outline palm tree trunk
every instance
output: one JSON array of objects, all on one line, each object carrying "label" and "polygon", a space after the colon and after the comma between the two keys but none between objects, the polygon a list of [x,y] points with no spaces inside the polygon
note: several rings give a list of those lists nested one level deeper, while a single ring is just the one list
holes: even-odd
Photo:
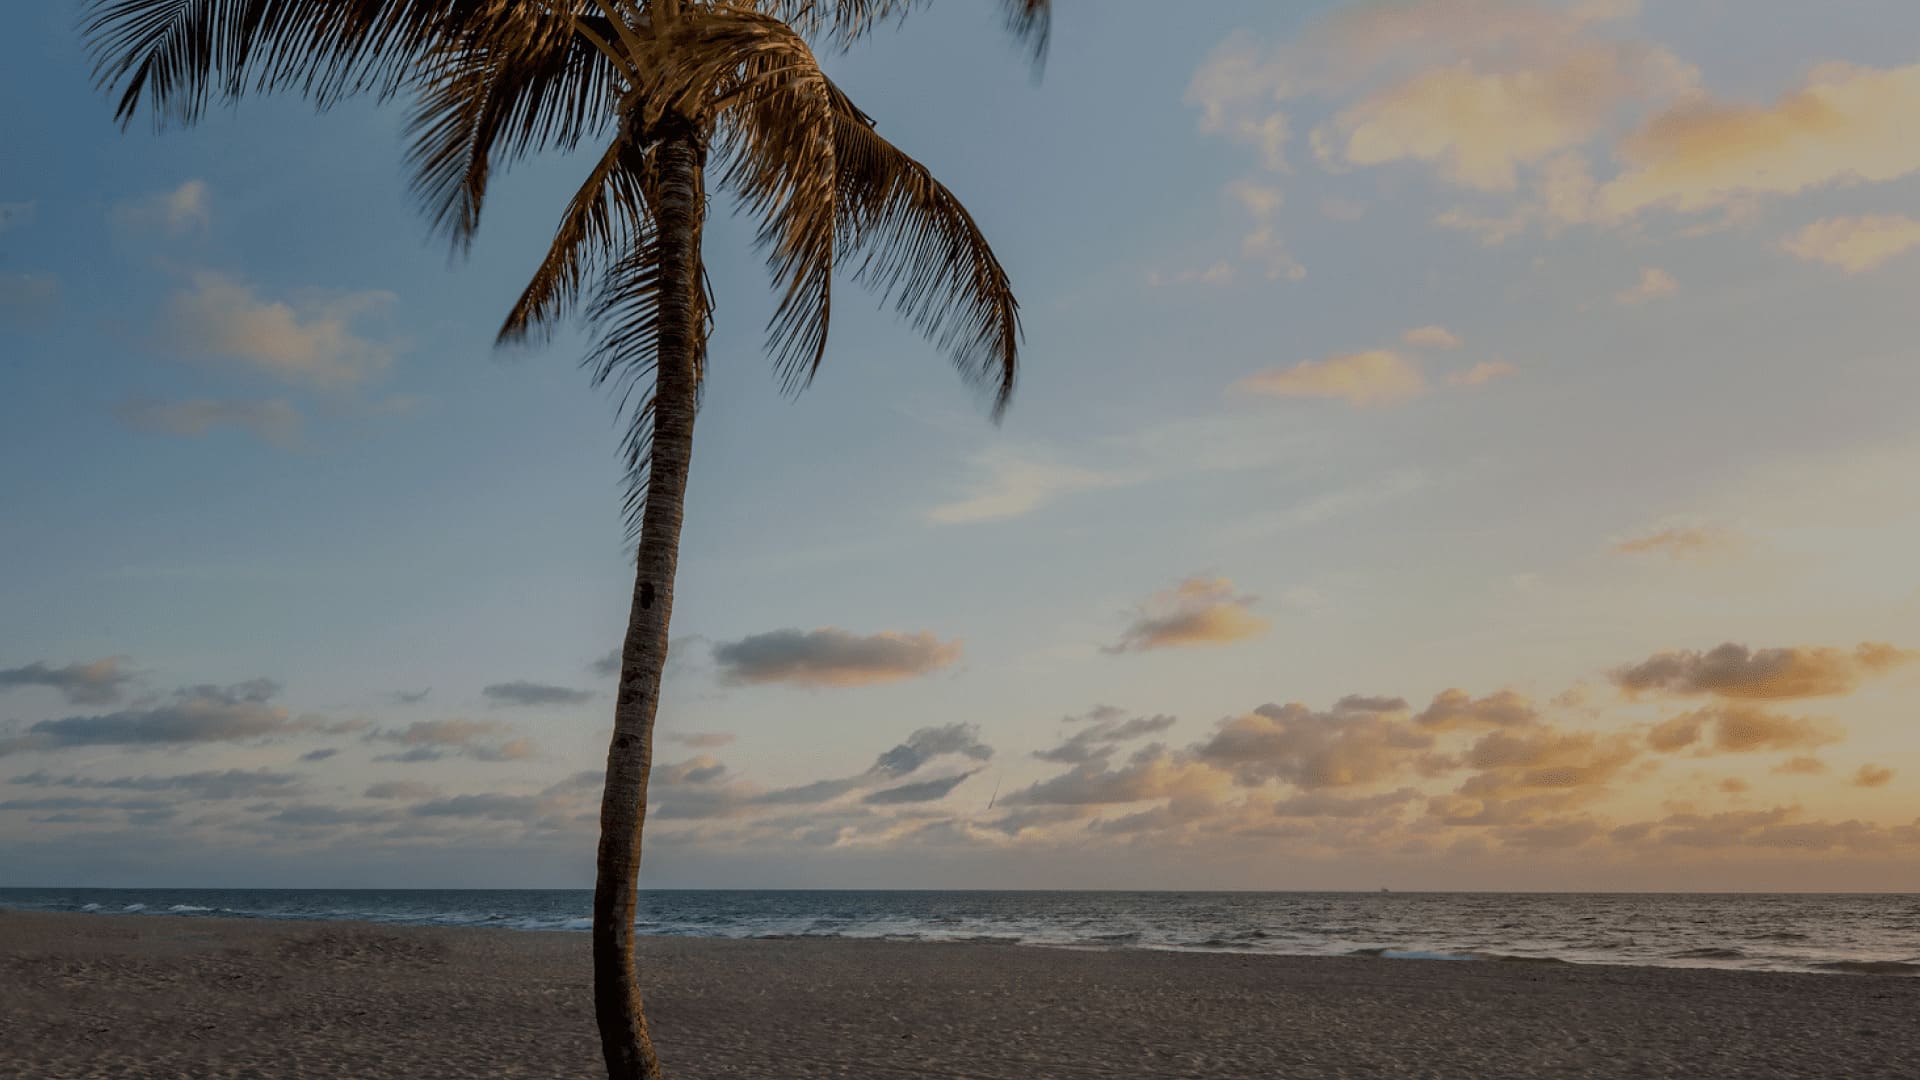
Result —
[{"label": "palm tree trunk", "polygon": [[704,210],[701,173],[704,153],[697,132],[690,126],[665,137],[657,149],[661,194],[654,214],[662,247],[658,351],[650,469],[640,535],[635,586],[626,635],[603,798],[593,919],[595,1009],[609,1080],[657,1080],[661,1070],[649,1036],[636,977],[634,927],[654,724],[667,648],[704,334],[696,303],[699,223]]}]

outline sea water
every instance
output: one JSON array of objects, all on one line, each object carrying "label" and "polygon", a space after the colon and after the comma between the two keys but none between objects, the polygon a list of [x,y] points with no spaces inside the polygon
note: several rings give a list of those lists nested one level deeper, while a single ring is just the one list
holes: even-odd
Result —
[{"label": "sea water", "polygon": [[[977,941],[1081,949],[1148,949],[1283,955],[1368,955],[1399,959],[1565,962],[1920,976],[1920,896],[1895,894],[1566,894],[946,891],[656,891],[642,892],[636,926],[644,934],[734,938],[833,937],[921,941]],[[0,888],[0,907],[109,914],[350,921],[581,932],[590,928],[591,894],[588,890],[261,890]]]}]

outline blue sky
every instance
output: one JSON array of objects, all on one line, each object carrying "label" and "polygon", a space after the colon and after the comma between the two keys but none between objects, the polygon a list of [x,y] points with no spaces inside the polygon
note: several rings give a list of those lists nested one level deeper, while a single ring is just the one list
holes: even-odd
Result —
[{"label": "blue sky", "polygon": [[[1409,0],[1307,5],[1063,5],[1042,81],[987,14],[939,3],[829,64],[838,82],[969,204],[1015,279],[1028,329],[1018,399],[1000,427],[933,350],[872,303],[839,304],[829,364],[800,400],[782,398],[759,346],[770,302],[748,228],[718,203],[708,240],[719,318],[695,452],[661,759],[647,875],[650,884],[1356,887],[1802,886],[1812,866],[1837,888],[1917,888],[1912,696],[1920,684],[1920,509],[1911,300],[1920,268],[1920,71],[1908,5],[1848,0],[1844,19],[1785,4]],[[592,785],[603,754],[611,684],[589,667],[618,641],[627,596],[614,405],[577,368],[581,335],[502,355],[490,341],[586,162],[559,156],[514,170],[498,187],[472,254],[451,261],[408,200],[400,104],[354,103],[319,116],[296,100],[250,100],[185,131],[117,130],[64,7],[0,43],[0,389],[0,884],[577,884],[590,880]],[[219,738],[102,740],[99,730],[157,732],[183,714],[234,721]],[[1468,720],[1429,707],[1451,689],[1482,705]],[[891,747],[917,747],[905,772],[874,764]],[[774,796],[829,778],[829,798]]]}]

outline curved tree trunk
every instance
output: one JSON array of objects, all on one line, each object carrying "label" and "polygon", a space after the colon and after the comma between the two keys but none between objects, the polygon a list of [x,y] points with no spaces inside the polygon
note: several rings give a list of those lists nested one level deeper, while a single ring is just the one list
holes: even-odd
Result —
[{"label": "curved tree trunk", "polygon": [[660,199],[654,210],[661,245],[658,348],[651,457],[630,617],[622,651],[621,673],[603,797],[593,918],[594,1007],[610,1080],[656,1080],[661,1073],[644,1018],[634,959],[634,922],[654,723],[666,657],[686,481],[689,467],[704,329],[697,314],[698,225],[704,210],[701,175],[703,152],[697,134],[689,128],[666,137],[658,148]]}]

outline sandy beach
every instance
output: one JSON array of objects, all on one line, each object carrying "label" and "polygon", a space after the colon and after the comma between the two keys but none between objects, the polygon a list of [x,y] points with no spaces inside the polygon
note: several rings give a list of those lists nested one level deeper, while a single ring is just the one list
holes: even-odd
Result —
[{"label": "sandy beach", "polygon": [[[979,944],[916,944],[836,940],[745,940],[644,939],[644,973],[659,1049],[673,1077],[950,1077],[977,1080],[1048,1077],[1912,1077],[1920,1067],[1920,979],[1752,973],[1542,964],[1076,951]],[[0,911],[0,1076],[29,1078],[182,1077],[239,1078],[594,1077],[597,1068],[585,934]]]}]

